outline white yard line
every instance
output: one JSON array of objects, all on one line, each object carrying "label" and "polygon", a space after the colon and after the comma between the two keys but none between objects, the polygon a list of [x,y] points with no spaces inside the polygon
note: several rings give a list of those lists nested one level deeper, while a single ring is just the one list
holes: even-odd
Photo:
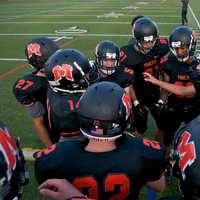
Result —
[{"label": "white yard line", "polygon": [[[91,15],[79,14],[75,15],[77,14],[51,14],[49,15],[31,15],[34,17],[97,17],[97,15],[89,14]],[[176,17],[178,18],[181,16],[177,15],[169,15],[171,16],[165,15],[157,15],[153,14],[149,16],[156,17],[168,17],[172,18]],[[12,15],[14,16],[6,16],[10,18],[15,17],[24,17],[24,15],[20,15],[18,16]],[[122,16],[121,17],[133,16],[135,15],[129,14],[125,14]],[[0,18],[6,17],[1,15],[0,14]]]},{"label": "white yard line", "polygon": [[[0,22],[0,24],[130,24],[130,22],[108,22],[102,21],[104,22],[90,21],[27,21],[25,22]],[[180,23],[178,21],[177,23],[175,22],[169,23],[165,22],[157,22],[158,26],[159,24],[162,25],[175,25]]]},{"label": "white yard line", "polygon": [[[74,33],[72,34],[73,33],[67,34],[68,33],[64,34],[48,33],[0,33],[0,36],[75,36],[92,37],[130,37],[133,35],[129,34],[84,34],[86,33],[82,34],[78,34]],[[161,35],[161,37],[168,37],[168,35]]]},{"label": "white yard line", "polygon": [[[199,21],[196,16],[194,12],[193,11],[193,10],[190,5],[188,6],[191,13],[197,25],[198,28],[199,29],[197,30],[200,31],[200,25]],[[199,48],[195,51],[197,52],[200,52],[199,46],[200,46],[199,44],[197,44],[197,48]],[[198,33],[197,31],[197,39],[199,39],[199,32]]]},{"label": "white yard line", "polygon": [[27,59],[15,58],[0,58],[0,61],[27,61]]},{"label": "white yard line", "polygon": [[199,30],[200,30],[200,25],[199,21],[194,13],[192,8],[189,6],[191,5],[188,6],[191,13],[197,25]]}]

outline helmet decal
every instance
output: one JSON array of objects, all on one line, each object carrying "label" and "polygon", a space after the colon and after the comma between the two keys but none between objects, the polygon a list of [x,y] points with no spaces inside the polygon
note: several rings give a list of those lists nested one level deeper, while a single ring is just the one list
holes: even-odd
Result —
[{"label": "helmet decal", "polygon": [[68,49],[63,49],[56,52],[49,58],[46,64],[45,71],[48,81],[52,89],[56,92],[61,91],[59,92],[74,93],[84,92],[87,87],[88,87],[90,79],[91,70],[91,66],[87,57],[81,52],[75,49],[70,49],[66,48]]},{"label": "helmet decal", "polygon": [[40,50],[40,45],[37,43],[32,43],[28,44],[27,48],[27,52],[28,58],[31,58],[33,55],[34,54],[38,56],[42,56],[42,54]]},{"label": "helmet decal", "polygon": [[63,64],[62,66],[57,65],[53,67],[52,72],[54,76],[55,81],[58,81],[62,79],[62,77],[64,77],[67,79],[65,80],[74,81],[73,75],[72,73],[73,69],[71,65],[67,64]]},{"label": "helmet decal", "polygon": [[[172,52],[175,56],[179,62],[185,62],[191,57],[189,56],[193,56],[196,49],[196,34],[190,27],[184,26],[178,26],[180,27],[176,27],[171,33],[169,39],[170,48]],[[181,55],[179,52],[178,53],[176,48],[187,48],[187,53],[184,53],[184,55]]]}]

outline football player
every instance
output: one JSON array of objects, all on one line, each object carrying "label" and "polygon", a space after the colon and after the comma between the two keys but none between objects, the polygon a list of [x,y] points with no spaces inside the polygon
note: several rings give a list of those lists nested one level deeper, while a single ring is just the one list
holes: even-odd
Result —
[{"label": "football player", "polygon": [[58,45],[55,42],[48,38],[36,38],[27,44],[25,50],[25,54],[30,65],[34,70],[34,72],[28,74],[18,79],[15,83],[13,87],[13,92],[18,102],[24,105],[32,119],[32,123],[34,128],[40,139],[46,146],[49,146],[56,142],[56,140],[50,130],[48,119],[46,100],[47,96],[47,89],[48,83],[45,76],[44,71],[45,63],[50,56],[59,49]]},{"label": "football player", "polygon": [[131,94],[132,94],[132,100],[134,105],[133,110],[135,116],[135,120],[136,130],[140,135],[144,135],[147,128],[148,111],[150,111],[156,122],[158,129],[156,136],[157,140],[159,138],[162,132],[162,124],[160,118],[161,112],[163,107],[164,107],[166,96],[160,94],[160,90],[158,86],[153,85],[144,81],[143,76],[143,72],[148,72],[154,76],[158,78],[160,74],[160,66],[161,62],[165,59],[165,55],[168,53],[169,49],[167,40],[163,38],[159,38],[159,35],[157,26],[153,20],[147,17],[141,17],[135,21],[132,31],[135,39],[132,43],[125,46],[121,47],[120,54],[120,62],[127,67],[131,68],[134,72],[135,80]]},{"label": "football player", "polygon": [[175,164],[173,168],[174,176],[180,179],[180,188],[184,197],[182,198],[185,200],[196,200],[200,199],[200,183],[199,162],[200,164],[199,155],[200,151],[199,145],[200,137],[199,133],[200,123],[200,117],[198,116],[185,126],[180,129],[176,134],[174,141],[174,152]]},{"label": "football player", "polygon": [[89,84],[90,78],[91,73],[93,72],[88,59],[84,54],[79,51],[75,49],[63,49],[58,51],[52,56],[48,60],[46,64],[45,71],[46,76],[48,80],[50,87],[48,90],[48,111],[49,121],[52,129],[56,136],[59,140],[70,138],[72,139],[79,138],[80,134],[80,127],[77,114],[78,101]]},{"label": "football player", "polygon": [[[120,58],[119,48],[114,42],[107,40],[103,40],[98,43],[96,47],[95,56],[95,61],[93,65],[94,70],[98,73],[99,79],[95,81],[110,81],[118,84],[125,89],[128,94],[130,95],[129,93],[131,89],[132,85],[134,81],[134,74],[133,70],[125,66],[119,65],[119,56]],[[135,129],[134,121],[134,117],[131,113],[131,116],[129,122],[127,126],[127,131],[131,132],[129,133],[134,133]]]},{"label": "football player", "polygon": [[129,97],[120,86],[111,82],[96,83],[89,87],[79,101],[79,108],[78,112],[80,124],[80,129],[82,133],[88,140],[84,141],[65,141],[54,145],[42,152],[41,151],[36,153],[35,171],[36,177],[40,184],[50,178],[64,178],[70,181],[78,189],[90,198],[101,199],[115,198],[116,200],[127,199],[137,199],[140,189],[145,185],[159,191],[163,191],[165,187],[165,182],[163,172],[164,151],[162,146],[158,142],[149,140],[145,138],[134,137],[123,133],[131,110],[131,105]]},{"label": "football player", "polygon": [[182,25],[187,25],[188,23],[187,14],[188,10],[189,0],[181,0],[182,4],[182,9],[181,13],[182,21]]},{"label": "football player", "polygon": [[96,47],[95,54],[95,61],[92,65],[92,66],[99,76],[99,79],[95,81],[110,81],[118,84],[122,87],[125,88],[132,84],[134,81],[134,75],[133,70],[123,66],[119,66],[119,61],[120,57],[119,48],[114,42],[107,40],[103,40],[98,43]]},{"label": "football player", "polygon": [[19,138],[14,138],[11,134],[9,130],[4,124],[0,123],[0,199],[3,200],[13,200],[18,199],[21,197],[22,193],[22,189],[23,185],[27,184],[29,179],[28,175],[24,167],[25,162],[24,158],[23,153],[20,147],[20,142]]},{"label": "football player", "polygon": [[[175,92],[176,87],[173,88],[174,92],[168,98],[167,109],[165,113],[164,117],[169,122],[164,126],[165,132],[164,141],[167,146],[171,143],[174,134],[182,122],[188,123],[189,122],[200,114],[200,109],[199,92],[197,92],[199,87],[198,73],[193,70],[191,74],[191,69],[195,68],[199,65],[199,61],[195,58],[194,54],[196,47],[196,37],[194,33],[190,27],[183,26],[179,26],[174,29],[171,33],[169,39],[170,48],[172,52],[167,61],[163,65],[162,69],[164,73],[164,80],[176,86],[180,86],[187,87],[184,92]],[[193,90],[193,92],[190,91]]]}]

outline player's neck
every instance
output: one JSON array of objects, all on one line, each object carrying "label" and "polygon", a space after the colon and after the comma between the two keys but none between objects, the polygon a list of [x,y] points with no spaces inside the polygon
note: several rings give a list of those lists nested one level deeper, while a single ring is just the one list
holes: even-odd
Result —
[{"label": "player's neck", "polygon": [[116,145],[114,141],[113,142],[103,141],[94,140],[90,140],[88,144],[85,148],[86,151],[93,152],[108,152],[113,150],[116,149]]},{"label": "player's neck", "polygon": [[186,64],[191,64],[193,60],[193,57],[191,55],[188,60],[187,59]]},{"label": "player's neck", "polygon": [[38,71],[37,74],[37,76],[45,77],[45,73],[40,71]]}]

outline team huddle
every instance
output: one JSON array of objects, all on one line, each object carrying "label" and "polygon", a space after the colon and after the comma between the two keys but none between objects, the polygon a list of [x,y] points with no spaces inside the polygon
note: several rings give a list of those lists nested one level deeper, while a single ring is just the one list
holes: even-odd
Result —
[{"label": "team huddle", "polygon": [[[35,176],[39,184],[39,192],[43,195],[56,200],[83,199],[103,200],[112,199],[116,200],[137,199],[142,186],[146,186],[159,192],[163,192],[169,182],[172,175],[178,179],[182,197],[165,197],[164,199],[175,199],[196,200],[200,199],[200,137],[199,133],[200,119],[200,62],[195,54],[197,39],[194,31],[188,26],[179,26],[172,30],[168,39],[159,37],[159,33],[156,23],[150,18],[143,16],[138,16],[131,22],[133,37],[126,45],[121,47],[109,40],[100,41],[95,47],[95,61],[89,61],[86,55],[78,50],[68,48],[62,49],[52,40],[48,38],[35,38],[25,46],[25,56],[35,71],[18,79],[13,86],[13,93],[18,101],[24,106],[31,117],[34,129],[46,149],[35,153]],[[21,198],[22,188],[27,182],[24,157],[18,142],[4,125],[0,125],[0,186],[0,200],[14,200]],[[154,118],[157,128],[153,140],[147,138],[149,113]]]}]

